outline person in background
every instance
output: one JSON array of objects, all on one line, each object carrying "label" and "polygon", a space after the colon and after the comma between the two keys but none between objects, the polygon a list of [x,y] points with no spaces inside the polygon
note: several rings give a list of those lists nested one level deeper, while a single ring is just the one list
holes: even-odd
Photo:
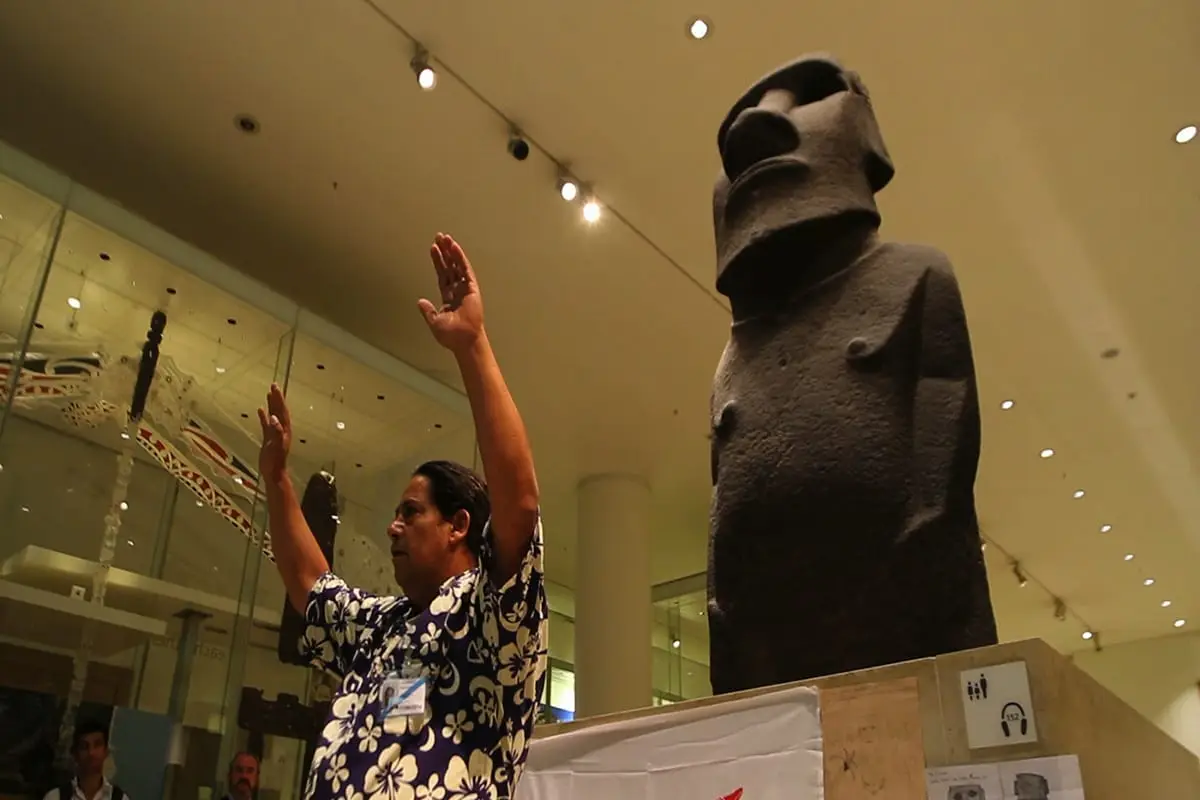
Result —
[{"label": "person in background", "polygon": [[424,299],[417,304],[437,342],[455,356],[472,412],[486,484],[470,468],[445,460],[419,465],[401,494],[388,534],[395,577],[405,595],[383,598],[351,587],[329,571],[329,566],[304,517],[286,465],[293,434],[290,415],[281,388],[272,385],[266,410],[258,410],[264,439],[260,457],[261,480],[266,492],[274,554],[289,600],[308,622],[302,648],[317,666],[342,677],[314,755],[304,795],[307,799],[356,798],[407,800],[416,797],[509,800],[522,772],[545,679],[548,611],[544,585],[538,484],[527,434],[485,333],[480,289],[464,251],[451,237],[438,234],[430,251],[443,301],[439,307]]},{"label": "person in background", "polygon": [[244,751],[236,754],[232,760],[228,769],[226,800],[252,800],[256,795],[259,786],[260,768],[259,758],[253,754]]},{"label": "person in background", "polygon": [[109,754],[107,726],[95,721],[77,723],[73,736],[71,753],[75,764],[75,775],[71,782],[50,790],[42,800],[122,800],[127,798],[122,790],[108,781],[104,775],[104,767]]}]

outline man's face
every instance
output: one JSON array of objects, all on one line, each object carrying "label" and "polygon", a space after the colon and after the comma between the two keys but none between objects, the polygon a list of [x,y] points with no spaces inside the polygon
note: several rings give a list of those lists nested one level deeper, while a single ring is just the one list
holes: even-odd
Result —
[{"label": "man's face", "polygon": [[388,530],[396,582],[410,594],[434,589],[442,583],[446,565],[455,548],[463,542],[469,522],[466,512],[460,512],[451,520],[446,520],[432,501],[429,481],[424,475],[413,475],[396,510],[395,517]]},{"label": "man's face", "polygon": [[78,775],[93,775],[101,773],[108,754],[108,748],[106,736],[102,733],[97,732],[84,735],[79,741],[74,754]]},{"label": "man's face", "polygon": [[248,754],[239,754],[235,759],[231,768],[229,778],[231,792],[236,796],[242,798],[250,798],[259,786],[259,764],[256,758]]}]

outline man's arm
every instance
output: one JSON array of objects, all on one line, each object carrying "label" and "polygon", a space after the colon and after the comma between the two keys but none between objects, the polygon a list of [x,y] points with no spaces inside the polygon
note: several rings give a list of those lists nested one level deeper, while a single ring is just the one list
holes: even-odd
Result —
[{"label": "man's arm", "polygon": [[304,614],[311,590],[320,576],[329,570],[328,562],[302,514],[300,504],[290,477],[286,475],[265,483],[271,538],[277,567],[285,587],[289,601],[299,614]]},{"label": "man's arm", "polygon": [[258,409],[264,444],[260,453],[260,472],[267,499],[269,526],[276,563],[290,603],[301,614],[305,614],[310,592],[319,577],[329,570],[329,565],[303,515],[300,503],[287,470],[287,459],[292,437],[291,419],[281,387],[273,384],[268,395],[267,410]]},{"label": "man's arm", "polygon": [[517,573],[537,531],[539,495],[531,450],[523,422],[507,388],[484,329],[482,303],[477,280],[462,247],[449,236],[438,233],[430,252],[437,275],[442,304],[440,308],[424,298],[417,304],[437,341],[454,354],[469,398],[492,509],[491,533],[494,558],[490,578],[500,588]]},{"label": "man's arm", "polygon": [[455,353],[472,411],[480,455],[489,491],[492,513],[491,528],[495,558],[492,581],[502,587],[519,569],[537,526],[539,510],[539,492],[531,449],[523,421],[511,396],[485,332],[472,345]]}]

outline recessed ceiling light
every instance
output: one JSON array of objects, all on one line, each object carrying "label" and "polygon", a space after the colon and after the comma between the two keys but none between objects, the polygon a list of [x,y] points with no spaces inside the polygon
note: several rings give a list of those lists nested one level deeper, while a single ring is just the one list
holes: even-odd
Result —
[{"label": "recessed ceiling light", "polygon": [[1081,489],[1077,489],[1073,494],[1074,499],[1082,499],[1085,495],[1085,491]]},{"label": "recessed ceiling light", "polygon": [[30,512],[30,508],[26,506],[21,506],[21,511],[25,513],[29,513]]},{"label": "recessed ceiling light", "polygon": [[692,39],[701,40],[705,38],[709,35],[711,26],[705,19],[697,17],[691,20],[688,25],[688,34]]},{"label": "recessed ceiling light", "polygon": [[127,539],[127,545],[131,547],[135,546],[135,542],[131,539]]},{"label": "recessed ceiling light", "polygon": [[1127,562],[1128,562],[1133,560],[1135,556],[1131,553],[1127,553],[1126,555],[1125,553],[1123,560]]},{"label": "recessed ceiling light", "polygon": [[198,499],[195,503],[197,507],[203,507],[203,502],[199,500]]},{"label": "recessed ceiling light", "polygon": [[127,511],[129,508],[128,502],[123,501],[119,503],[119,509],[122,511]]},{"label": "recessed ceiling light", "polygon": [[222,366],[217,366],[216,365],[215,370],[218,374],[225,374],[226,370],[226,368]]},{"label": "recessed ceiling light", "polygon": [[257,134],[260,129],[260,123],[251,115],[243,113],[235,116],[234,121],[237,129],[246,134],[250,135]]},{"label": "recessed ceiling light", "polygon": [[1181,144],[1188,143],[1197,136],[1197,125],[1187,125],[1180,129],[1175,136],[1175,141]]},{"label": "recessed ceiling light", "polygon": [[1112,524],[1102,524],[1099,529],[1101,533],[1109,533],[1112,529]]},{"label": "recessed ceiling light", "polygon": [[127,432],[121,432],[120,434],[120,438],[124,440],[129,440],[131,435]]},{"label": "recessed ceiling light", "polygon": [[324,370],[326,365],[319,363],[315,365],[318,370]]},{"label": "recessed ceiling light", "polygon": [[681,645],[681,641],[678,639],[674,639],[672,642],[672,647],[676,649],[678,649]]},{"label": "recessed ceiling light", "polygon": [[1155,581],[1155,579],[1151,578],[1146,578],[1143,582],[1144,586],[1150,586],[1154,585]]},{"label": "recessed ceiling light", "polygon": [[111,256],[106,252],[99,252],[99,258],[104,261],[111,261]]},{"label": "recessed ceiling light", "polygon": [[334,424],[338,430],[345,430],[346,426],[346,424],[342,421],[338,421]]},{"label": "recessed ceiling light", "polygon": [[1161,607],[1166,608],[1170,607],[1172,605],[1172,601],[1168,600],[1165,600],[1160,603]]},{"label": "recessed ceiling light", "polygon": [[1178,619],[1174,621],[1174,627],[1178,628],[1183,627],[1187,622],[1183,619]]},{"label": "recessed ceiling light", "polygon": [[238,485],[242,485],[245,483],[244,482],[243,478],[239,476],[235,476],[233,480]]},{"label": "recessed ceiling light", "polygon": [[1088,630],[1082,633],[1082,637],[1084,640],[1088,640],[1092,639],[1094,635],[1092,631]]},{"label": "recessed ceiling light", "polygon": [[1040,454],[1041,458],[1045,459],[1052,457],[1055,453],[1054,449],[1049,448],[1041,450]]},{"label": "recessed ceiling light", "polygon": [[1001,402],[1000,406],[1002,410],[1008,410],[1012,408],[1015,404],[1013,400],[1008,399]]},{"label": "recessed ceiling light", "polygon": [[67,300],[67,305],[73,309],[77,310],[81,309],[81,302],[78,298],[74,297],[69,297]]}]

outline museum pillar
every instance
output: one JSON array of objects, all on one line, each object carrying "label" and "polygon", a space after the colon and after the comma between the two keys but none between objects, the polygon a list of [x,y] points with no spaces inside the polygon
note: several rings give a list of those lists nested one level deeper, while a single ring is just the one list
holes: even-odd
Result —
[{"label": "museum pillar", "polygon": [[597,475],[583,479],[578,486],[577,562],[575,596],[575,694],[577,718],[587,717],[649,706],[652,699],[650,537],[650,487],[643,478],[625,475]]}]

